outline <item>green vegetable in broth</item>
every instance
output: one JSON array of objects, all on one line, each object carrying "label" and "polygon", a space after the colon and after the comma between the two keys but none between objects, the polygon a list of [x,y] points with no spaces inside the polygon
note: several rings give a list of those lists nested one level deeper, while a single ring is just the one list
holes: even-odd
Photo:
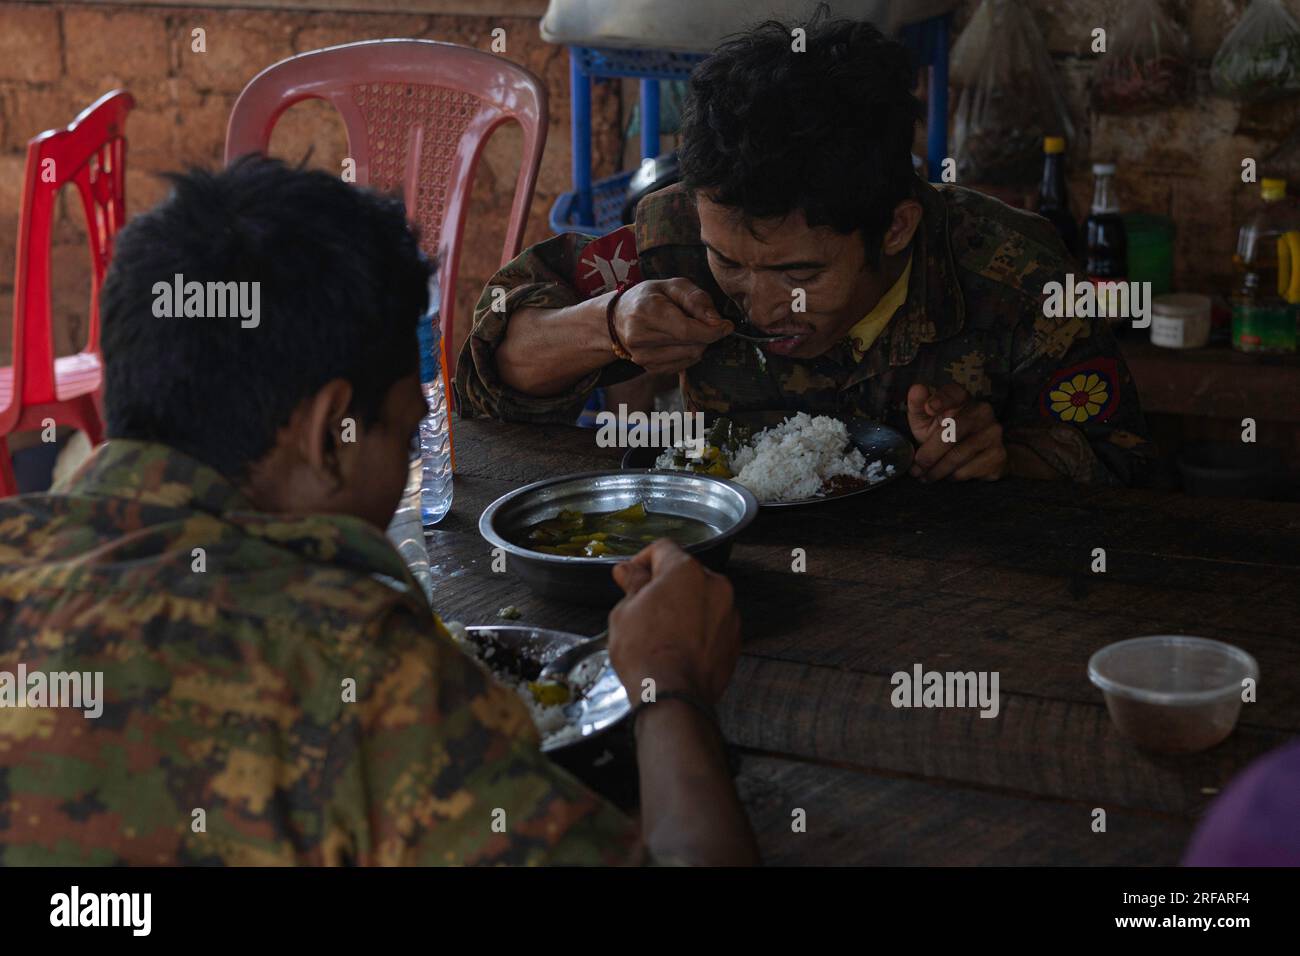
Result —
[{"label": "green vegetable in broth", "polygon": [[691,457],[691,450],[681,446],[672,450],[672,468],[730,480],[734,475],[730,461],[736,454],[752,437],[752,429],[740,425],[725,417],[718,417],[706,434],[700,457]]},{"label": "green vegetable in broth", "polygon": [[637,503],[625,509],[611,513],[605,517],[610,521],[614,521],[636,523],[641,523],[647,520],[647,512],[643,502],[637,502]]},{"label": "green vegetable in broth", "polygon": [[694,519],[648,511],[644,502],[638,502],[629,507],[611,512],[587,513],[575,510],[563,510],[556,517],[542,520],[529,527],[518,544],[545,554],[594,557],[635,555],[650,542],[666,536],[683,547],[705,540],[715,532],[710,525]]}]

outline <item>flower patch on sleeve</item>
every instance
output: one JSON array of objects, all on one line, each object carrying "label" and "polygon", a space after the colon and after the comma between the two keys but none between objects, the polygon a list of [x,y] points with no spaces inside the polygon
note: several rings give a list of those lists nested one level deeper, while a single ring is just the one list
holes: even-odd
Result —
[{"label": "flower patch on sleeve", "polygon": [[1114,412],[1119,402],[1119,385],[1117,365],[1114,359],[1096,358],[1056,372],[1040,396],[1040,411],[1044,417],[1071,424],[1095,423],[1105,422]]}]

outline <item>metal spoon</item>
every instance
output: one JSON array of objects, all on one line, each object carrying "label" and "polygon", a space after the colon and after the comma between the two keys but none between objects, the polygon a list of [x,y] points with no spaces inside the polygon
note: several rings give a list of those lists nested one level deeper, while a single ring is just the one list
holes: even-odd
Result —
[{"label": "metal spoon", "polygon": [[729,335],[754,343],[769,342],[788,337],[787,335],[765,333],[753,326],[744,315],[743,311],[728,295],[727,299],[729,308],[725,310],[723,317],[733,323],[734,329]]},{"label": "metal spoon", "polygon": [[537,681],[547,681],[568,683],[569,675],[575,667],[593,654],[607,647],[609,633],[607,629],[591,639],[575,645],[562,653],[544,666],[537,677]]},{"label": "metal spoon", "polygon": [[788,338],[788,335],[763,333],[756,330],[752,332],[742,332],[735,330],[729,335],[753,343],[758,343],[769,342],[784,338]]}]

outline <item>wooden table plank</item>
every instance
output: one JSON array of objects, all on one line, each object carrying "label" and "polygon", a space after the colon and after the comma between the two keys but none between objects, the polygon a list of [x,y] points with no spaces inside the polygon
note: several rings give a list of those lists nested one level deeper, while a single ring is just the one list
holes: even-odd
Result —
[{"label": "wooden table plank", "polygon": [[[765,513],[741,540],[741,556],[764,555],[771,568],[789,568],[790,547],[802,546],[807,554],[809,575],[861,581],[868,588],[884,574],[906,572],[910,558],[926,584],[953,579],[958,572],[923,562],[957,565],[961,573],[982,572],[955,586],[961,588],[997,584],[991,593],[999,592],[1005,571],[1014,572],[1016,596],[1050,607],[1065,601],[1075,607],[1087,605],[1150,620],[1180,609],[1195,620],[1231,620],[1242,629],[1265,631],[1295,626],[1293,610],[1300,608],[1300,559],[1296,542],[1300,532],[1300,506],[1275,505],[1295,526],[1283,523],[1272,545],[1267,530],[1249,533],[1220,526],[1203,535],[1201,544],[1166,544],[1166,553],[1156,553],[1122,531],[1095,530],[1072,538],[1059,530],[1043,540],[1027,539],[1023,525],[1007,527],[988,519],[971,528],[968,515],[902,515],[903,527],[894,526],[901,516],[886,508],[860,520],[862,531],[852,528],[854,516],[831,508],[801,510],[797,519],[788,512]],[[458,475],[456,508],[440,528],[476,534],[477,515],[494,497],[518,485],[516,481]],[[1091,572],[1092,546],[1108,547],[1106,574]],[[1231,555],[1250,554],[1250,559],[1224,558],[1212,552],[1217,543]],[[1032,526],[1053,527],[1053,523],[1036,514]],[[891,570],[877,556],[890,555],[898,565]],[[1137,522],[1125,515],[1118,522],[1131,527]],[[533,480],[530,473],[517,481]]]},{"label": "wooden table plank", "polygon": [[[1020,481],[931,487],[906,479],[857,498],[813,508],[766,511],[737,543],[729,569],[745,624],[743,659],[720,710],[729,739],[770,761],[750,776],[797,793],[826,794],[837,837],[783,842],[771,821],[775,861],[815,860],[823,845],[835,861],[957,862],[1174,862],[1196,814],[1247,762],[1300,731],[1300,504],[1210,501],[1151,492]],[[593,634],[604,626],[604,612],[537,598],[510,574],[493,573],[489,549],[477,532],[477,518],[488,502],[522,484],[561,474],[618,467],[621,450],[596,448],[592,431],[472,422],[457,425],[456,502],[451,514],[426,538],[436,608],[448,618],[491,623],[499,607],[514,603],[527,623]],[[1231,641],[1256,655],[1262,669],[1258,703],[1246,705],[1236,734],[1206,754],[1177,758],[1145,756],[1119,737],[1085,671],[1089,655],[1114,640],[1149,633],[1196,633]],[[1000,717],[980,720],[974,710],[893,708],[891,675],[920,663],[926,670],[999,672]],[[1099,805],[1141,834],[1121,841],[1090,832],[1086,810]],[[963,808],[1022,821],[1010,829],[963,829]],[[859,821],[858,805],[877,808],[900,835],[892,841]],[[1090,571],[1093,547],[1106,548],[1107,572]],[[806,550],[807,572],[791,571],[793,547]],[[747,801],[757,823],[765,809]]]},{"label": "wooden table plank", "polygon": [[[1059,797],[1116,801],[1119,805],[1190,814],[1204,806],[1204,787],[1220,787],[1249,761],[1296,731],[1300,689],[1267,683],[1262,703],[1246,707],[1237,735],[1209,754],[1162,764],[1135,751],[1117,735],[1085,673],[1087,655],[1113,636],[1107,631],[1129,621],[1058,613],[1044,631],[1041,617],[976,596],[954,605],[951,593],[928,591],[910,608],[900,609],[900,600],[870,602],[836,584],[808,577],[756,583],[746,571],[732,568],[748,627],[746,654],[722,708],[728,738],[742,745],[776,752],[996,786],[1010,780],[1023,789]],[[476,557],[460,553],[465,536],[437,533],[430,557],[442,574],[435,600],[442,612],[472,622],[490,622],[503,604],[517,605],[528,623],[595,634],[603,626],[601,612],[564,606],[538,599],[511,577],[493,574],[481,543],[475,542]],[[914,662],[931,669],[999,671],[1002,709],[998,720],[984,721],[965,711],[895,710],[889,703],[892,672],[910,669]],[[1252,635],[1222,634],[1256,652],[1266,673],[1300,672],[1300,660],[1293,644],[1263,649]],[[1006,625],[992,631],[968,633],[958,645],[944,621],[977,619],[986,612]],[[843,721],[829,726],[803,710],[843,715]],[[842,626],[859,615],[879,623],[872,629]],[[1274,654],[1290,654],[1283,663]]]},{"label": "wooden table plank", "polygon": [[[1300,567],[1300,503],[1198,499],[1167,493],[1018,480],[1000,482],[928,485],[904,479],[865,495],[813,507],[765,511],[760,525],[784,542],[804,536],[827,542],[870,540],[881,529],[943,531],[941,539],[916,545],[937,552],[961,547],[1022,546],[1036,548],[1042,561],[1079,549],[1087,556],[1093,547],[1114,547],[1134,553]],[[510,487],[570,472],[617,468],[623,450],[596,447],[593,429],[512,425],[474,420],[457,424],[457,495],[462,476],[494,479]]]},{"label": "wooden table plank", "polygon": [[[946,786],[929,781],[869,774],[761,756],[745,757],[736,784],[753,823],[763,860],[770,865],[1008,865],[1093,865],[1100,861],[1123,866],[1176,865],[1193,830],[1189,822],[1121,810],[1107,810],[1105,833],[1092,831],[1092,807],[1084,803],[1066,803]],[[805,811],[806,832],[795,832],[792,825],[796,807]]]},{"label": "wooden table plank", "polygon": [[[1097,704],[1101,697],[1085,678],[1089,655],[1112,640],[1147,633],[1197,632],[1241,645],[1259,659],[1264,679],[1259,702],[1247,708],[1243,723],[1300,731],[1300,682],[1270,679],[1270,675],[1300,674],[1300,643],[1280,629],[1293,626],[1296,586],[1288,586],[1275,603],[1248,592],[1289,571],[1266,572],[1258,581],[1242,578],[1235,597],[1220,598],[1206,578],[1218,565],[1198,561],[1188,575],[1164,574],[1169,587],[1143,587],[1111,574],[1062,576],[1005,569],[997,561],[1016,562],[1015,555],[994,558],[971,556],[966,566],[928,557],[892,556],[885,552],[860,553],[850,545],[812,546],[807,574],[791,574],[784,545],[754,546],[748,534],[739,542],[729,569],[746,625],[746,652],[801,663],[822,663],[885,676],[919,663],[948,670],[999,670],[1003,690]],[[500,606],[514,603],[532,623],[595,632],[603,627],[601,614],[538,599],[512,576],[491,575],[489,550],[460,506],[428,539],[431,566],[441,576],[434,601],[441,613],[477,624],[492,619]],[[510,488],[510,483],[470,477],[463,484],[483,503]],[[459,580],[466,573],[483,576],[474,586]],[[1235,577],[1242,569],[1233,565],[1223,573]],[[467,497],[458,484],[458,503]],[[1300,586],[1300,571],[1289,578]]]},{"label": "wooden table plank", "polygon": [[894,688],[887,677],[836,668],[743,656],[719,710],[727,739],[740,747],[807,760],[899,773],[1079,801],[1110,808],[1127,807],[1191,817],[1201,812],[1213,795],[1252,760],[1293,737],[1289,731],[1241,725],[1227,742],[1202,754],[1167,758],[1141,753],[1117,733],[1102,703],[1082,703],[1002,691],[998,717],[985,720],[976,709],[892,707],[890,696]]},{"label": "wooden table plank", "polygon": [[909,591],[902,588],[885,596],[818,579],[789,580],[795,576],[751,571],[747,565],[729,567],[746,627],[746,653],[798,663],[813,663],[884,675],[910,669],[914,663],[944,670],[999,670],[1002,689],[1081,702],[1098,702],[1100,697],[1087,681],[1086,668],[1090,655],[1113,640],[1149,633],[1201,633],[1230,640],[1256,655],[1262,670],[1259,701],[1248,708],[1245,722],[1300,732],[1300,688],[1289,677],[1300,673],[1300,647],[1293,638],[1257,634],[1227,626],[1198,624],[1195,620],[1144,619],[1125,614],[1028,604],[996,597],[955,593],[939,588]]}]

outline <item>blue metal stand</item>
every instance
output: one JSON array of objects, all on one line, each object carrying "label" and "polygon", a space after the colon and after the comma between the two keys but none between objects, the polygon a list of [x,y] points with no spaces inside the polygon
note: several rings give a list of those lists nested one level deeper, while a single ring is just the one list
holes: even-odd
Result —
[{"label": "blue metal stand", "polygon": [[919,66],[929,66],[927,117],[927,173],[931,182],[939,182],[943,161],[947,156],[948,143],[949,61],[949,41],[951,13],[903,28],[899,39],[911,50]]},{"label": "blue metal stand", "polygon": [[[660,80],[687,79],[691,70],[706,55],[654,50],[628,50],[570,46],[570,58],[572,170],[574,189],[561,195],[552,208],[548,222],[555,233],[575,231],[599,235],[618,227],[632,169],[593,182],[591,166],[591,81],[598,78],[640,78],[642,158],[653,158],[659,154]],[[930,179],[938,182],[948,145],[948,66],[950,13],[904,28],[900,36],[922,66],[930,67],[927,130],[927,166]]]},{"label": "blue metal stand", "polygon": [[659,123],[660,81],[686,79],[693,68],[705,55],[653,50],[628,50],[570,46],[571,119],[573,190],[560,195],[550,212],[550,225],[554,232],[577,231],[599,235],[618,227],[629,181],[635,170],[630,170],[593,182],[591,168],[591,81],[600,78],[639,78],[641,96],[642,158],[653,158],[659,154],[660,127]]},{"label": "blue metal stand", "polygon": [[660,88],[658,79],[642,79],[640,83],[640,116],[642,136],[642,159],[654,158],[659,154],[660,144]]},{"label": "blue metal stand", "polygon": [[556,226],[555,215],[567,198],[573,214],[570,218],[574,225],[594,222],[592,204],[591,181],[591,89],[588,75],[583,71],[581,58],[570,49],[570,78],[572,111],[571,126],[572,169],[575,192],[562,195],[553,209],[550,223],[554,232],[566,231]]}]

